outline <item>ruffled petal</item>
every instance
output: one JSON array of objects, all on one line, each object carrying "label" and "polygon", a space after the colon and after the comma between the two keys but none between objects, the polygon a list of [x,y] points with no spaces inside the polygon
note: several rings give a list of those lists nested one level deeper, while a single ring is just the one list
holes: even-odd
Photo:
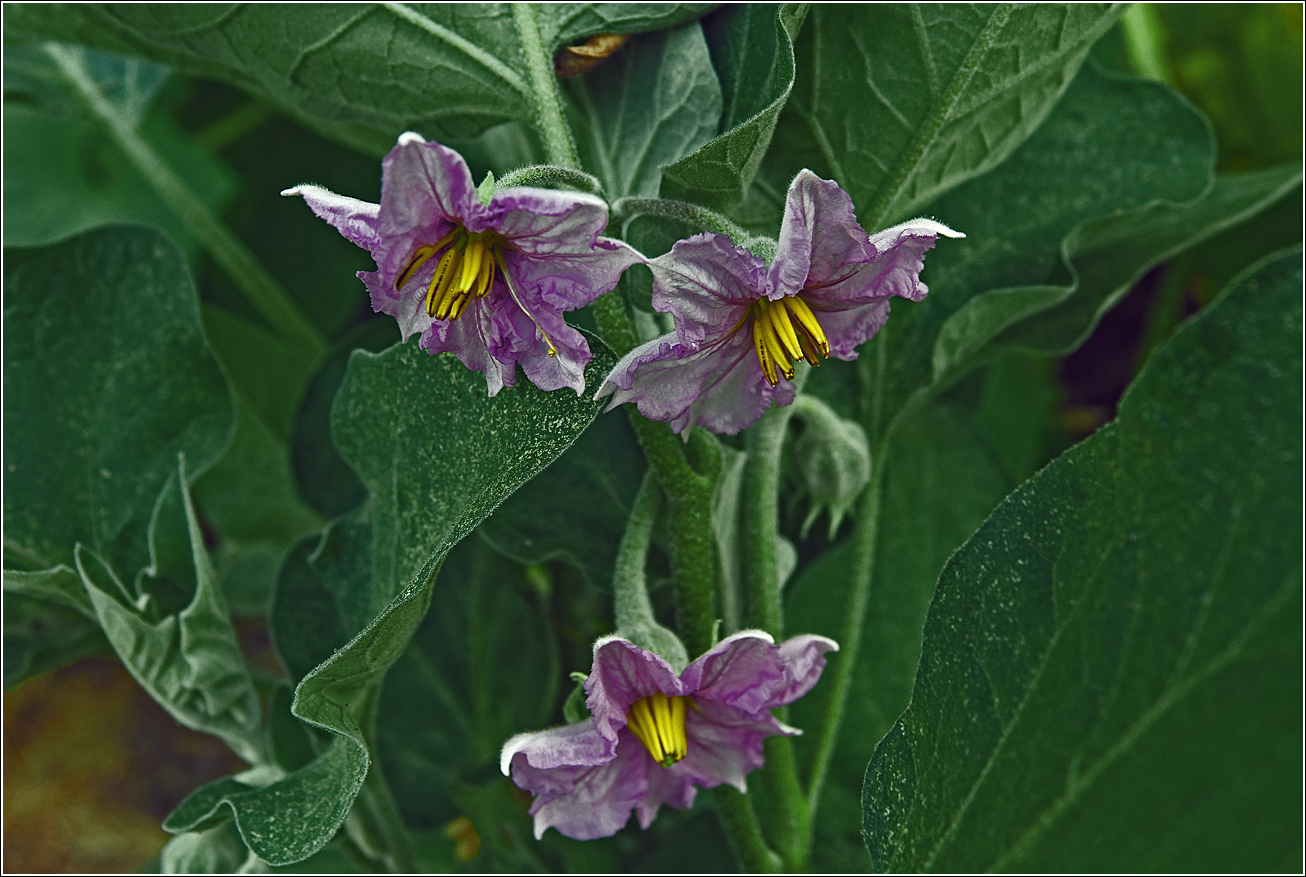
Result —
[{"label": "ruffled petal", "polygon": [[643,257],[627,244],[600,237],[592,246],[587,244],[573,252],[561,247],[553,252],[508,251],[506,257],[509,267],[523,288],[535,290],[542,299],[560,311],[570,311],[587,305],[615,287],[622,273],[630,266],[643,261]]},{"label": "ruffled petal", "polygon": [[647,262],[653,273],[652,305],[655,309],[672,314],[679,342],[691,348],[720,341],[732,333],[749,305],[765,296],[766,276],[762,260],[747,251],[735,248],[727,237],[714,234],[701,234],[675,243],[670,252]]},{"label": "ruffled petal", "polygon": [[649,797],[649,769],[655,766],[644,748],[630,732],[624,730],[613,757],[599,764],[562,766],[549,770],[533,770],[522,752],[510,757],[514,783],[536,796],[529,811],[534,818],[534,833],[538,840],[550,826],[572,839],[585,840],[611,836],[626,825],[632,811]]},{"label": "ruffled petal", "polygon": [[692,708],[687,712],[686,731],[688,739],[688,751],[685,758],[669,769],[687,775],[693,783],[704,788],[711,788],[726,783],[742,792],[746,791],[745,776],[764,764],[763,742],[767,737],[777,734],[793,735],[800,732],[781,723],[768,712],[753,714],[724,703],[696,697]]},{"label": "ruffled petal", "polygon": [[920,302],[926,295],[929,288],[919,280],[926,252],[934,246],[938,236],[965,237],[946,226],[928,219],[915,219],[876,233],[870,240],[871,258],[861,264],[851,265],[822,283],[810,282],[802,294],[814,310],[836,311],[864,305],[874,301],[883,301],[896,296]]},{"label": "ruffled petal", "polygon": [[677,434],[696,424],[719,434],[734,434],[754,423],[771,404],[788,405],[794,400],[793,384],[782,380],[776,388],[767,384],[748,331],[741,330],[720,344],[695,348],[675,341],[674,333],[637,347],[619,361],[602,386],[596,397],[612,396],[610,407],[632,400],[644,416],[668,424]]},{"label": "ruffled petal", "polygon": [[[509,363],[520,362],[528,378],[540,389],[548,391],[569,387],[579,395],[585,390],[584,369],[593,356],[583,335],[568,324],[557,310],[537,297],[532,302],[530,293],[523,288],[526,306],[531,309],[535,322],[507,295],[496,305],[499,322],[511,327],[512,347],[495,355]],[[539,330],[547,332],[557,354],[550,357],[548,346]]]},{"label": "ruffled petal", "polygon": [[[468,225],[485,210],[477,198],[469,170],[459,154],[433,141],[423,142],[418,135],[405,134],[382,161],[382,190],[379,217],[379,230],[383,244],[374,254],[381,278],[391,284],[399,277],[417,246],[434,244],[457,225]],[[426,288],[414,279],[405,288],[410,294],[424,297]]]},{"label": "ruffled petal", "polygon": [[571,725],[515,735],[506,742],[501,750],[500,767],[505,776],[510,774],[510,768],[517,768],[524,779],[517,785],[536,794],[561,789],[566,783],[552,778],[561,774],[550,773],[558,768],[592,766],[605,763],[615,758],[615,747],[611,741],[599,734],[592,719]]},{"label": "ruffled petal", "polygon": [[336,229],[349,241],[373,253],[380,246],[379,219],[379,205],[336,194],[320,186],[304,184],[281,192],[282,196],[301,196],[315,214]]},{"label": "ruffled petal", "polygon": [[857,221],[850,198],[837,183],[819,178],[809,170],[803,169],[789,187],[776,255],[769,272],[772,284],[771,298],[797,293],[808,285],[825,286],[847,273],[847,267],[865,262],[875,256],[867,235]]},{"label": "ruffled petal", "polygon": [[[511,324],[504,315],[504,304],[495,301],[497,295],[493,292],[484,298],[472,301],[457,320],[434,320],[428,317],[428,324],[421,341],[422,349],[432,353],[453,352],[468,368],[485,373],[488,395],[493,397],[505,386],[515,386],[516,370],[515,361],[505,359],[514,342]],[[420,317],[426,317],[424,308]],[[402,317],[399,325],[404,326]]]},{"label": "ruffled petal", "polygon": [[824,330],[830,346],[830,357],[847,361],[857,359],[859,346],[876,334],[887,322],[891,309],[889,301],[875,301],[865,304],[840,310],[828,311],[809,300],[813,311]]},{"label": "ruffled petal", "polygon": [[693,692],[697,703],[708,699],[724,703],[752,714],[761,712],[771,705],[774,690],[785,679],[785,669],[780,650],[765,631],[748,630],[731,635],[695,660],[686,668],[681,677],[687,688]]},{"label": "ruffled petal", "polygon": [[792,703],[810,691],[819,680],[826,665],[826,653],[838,650],[839,646],[834,640],[818,635],[807,634],[790,638],[777,647],[778,656],[784,672],[781,680],[772,690],[767,707],[774,708]]},{"label": "ruffled petal", "polygon": [[608,636],[595,642],[593,664],[585,686],[588,706],[599,732],[609,740],[616,741],[619,730],[625,727],[627,714],[634,701],[661,691],[670,697],[688,693],[670,664],[656,653],[643,649],[620,637]]}]

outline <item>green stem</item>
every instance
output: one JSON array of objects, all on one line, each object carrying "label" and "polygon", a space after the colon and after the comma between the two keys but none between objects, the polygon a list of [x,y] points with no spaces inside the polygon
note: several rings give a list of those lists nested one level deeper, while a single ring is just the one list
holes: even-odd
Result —
[{"label": "green stem", "polygon": [[403,821],[389,788],[381,772],[380,765],[373,754],[362,792],[369,812],[384,843],[396,873],[416,873],[416,864]]},{"label": "green stem", "polygon": [[[771,634],[778,642],[784,636],[781,588],[777,573],[778,501],[781,453],[793,406],[777,406],[768,410],[745,434],[747,454],[743,488],[744,529],[746,546],[745,563],[751,603],[751,624]],[[811,367],[802,362],[795,374],[795,394],[800,392]]]},{"label": "green stem", "polygon": [[648,550],[661,492],[654,474],[651,470],[646,473],[634,503],[626,528],[619,546],[613,581],[613,591],[617,633],[639,646],[653,651],[665,658],[680,673],[689,663],[685,647],[674,633],[657,622],[648,596],[645,571]]},{"label": "green stem", "polygon": [[[793,407],[777,406],[767,411],[746,433],[747,460],[745,464],[743,506],[746,551],[744,560],[750,595],[752,624],[767,632],[778,642],[784,638],[782,594],[777,568],[778,498],[782,449]],[[766,823],[768,837],[774,844],[788,871],[804,870],[810,839],[807,798],[801,787],[791,741],[787,737],[775,736],[766,741],[766,759],[761,779],[770,806]],[[800,392],[810,370],[804,362],[795,376],[795,393]],[[787,710],[780,710],[778,717],[783,721],[787,719]]]},{"label": "green stem", "polygon": [[118,112],[99,90],[76,50],[48,42],[44,47],[82,97],[91,113],[102,125],[166,204],[170,207],[271,326],[313,360],[326,351],[326,343],[315,326],[305,318],[293,300],[239,239],[217,218],[140,135],[132,124]]},{"label": "green stem", "polygon": [[514,21],[524,52],[530,78],[530,90],[537,122],[550,163],[568,168],[580,169],[580,162],[569,126],[565,122],[557,90],[553,64],[541,39],[534,5],[530,3],[512,3]]},{"label": "green stem", "polygon": [[759,830],[756,818],[747,797],[732,787],[723,785],[712,789],[713,800],[733,851],[743,871],[750,873],[778,873],[781,869],[780,859],[766,845]]},{"label": "green stem", "polygon": [[676,219],[696,228],[728,236],[736,246],[747,246],[754,238],[749,232],[728,218],[712,210],[691,203],[664,199],[627,197],[619,199],[612,204],[612,215],[621,224],[637,215],[654,215]]},{"label": "green stem", "polygon": [[[715,618],[713,572],[711,502],[715,483],[721,467],[721,450],[714,440],[700,429],[693,432],[687,447],[699,471],[687,460],[682,443],[665,424],[652,422],[640,415],[632,405],[627,411],[653,472],[669,500],[673,533],[673,571],[677,587],[682,635],[690,655],[699,655],[711,648]],[[748,799],[732,788],[722,786],[713,790],[713,799],[735,855],[743,870],[751,872],[778,872],[780,860],[766,845]],[[609,293],[596,301],[594,307],[601,334],[620,356],[635,347],[636,335],[630,318],[617,295]]]},{"label": "green stem", "polygon": [[856,664],[872,577],[883,485],[886,442],[882,442],[872,457],[872,475],[860,499],[847,605],[839,651],[832,661],[833,668],[830,674],[830,692],[816,732],[808,795],[809,824],[814,824],[824,782],[837,740],[854,669]]}]

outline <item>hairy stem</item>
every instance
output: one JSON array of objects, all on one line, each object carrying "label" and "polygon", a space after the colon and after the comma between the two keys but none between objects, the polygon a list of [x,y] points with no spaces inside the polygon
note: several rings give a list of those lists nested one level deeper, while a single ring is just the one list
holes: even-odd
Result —
[{"label": "hairy stem", "polygon": [[814,824],[823,785],[838,736],[854,668],[858,655],[866,607],[870,591],[878,529],[884,473],[885,447],[883,442],[873,455],[871,478],[860,499],[843,633],[839,641],[840,650],[832,662],[830,692],[816,732],[808,794],[809,824]]},{"label": "hairy stem", "polygon": [[712,789],[713,800],[737,861],[745,873],[778,873],[781,869],[780,859],[766,845],[758,828],[757,821],[747,797],[730,786],[723,785]]},{"label": "hairy stem", "polygon": [[513,17],[524,52],[530,78],[530,88],[537,124],[550,162],[561,167],[580,169],[580,163],[572,134],[563,116],[552,63],[547,49],[542,43],[534,5],[530,3],[512,3]]},{"label": "hairy stem", "polygon": [[220,221],[140,135],[133,124],[106,99],[83,62],[79,50],[48,42],[44,48],[78,92],[93,116],[103,127],[160,197],[167,204],[268,323],[287,340],[311,358],[316,359],[326,351],[326,344],[319,331],[302,313],[292,298],[268,272],[237,236]]}]

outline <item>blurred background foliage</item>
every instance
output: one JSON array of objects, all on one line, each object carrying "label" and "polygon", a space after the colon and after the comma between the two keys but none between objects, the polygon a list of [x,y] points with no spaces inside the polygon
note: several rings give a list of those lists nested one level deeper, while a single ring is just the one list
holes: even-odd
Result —
[{"label": "blurred background foliage", "polygon": [[[234,758],[219,741],[176,727],[111,658],[91,657],[46,674],[40,655],[7,652],[4,721],[4,870],[13,872],[132,871],[147,867],[166,839],[158,824],[191,788],[233,771]],[[296,298],[312,321],[335,346],[380,349],[397,340],[392,320],[372,314],[355,272],[372,267],[366,253],[324,228],[297,199],[281,199],[280,190],[307,180],[359,198],[379,199],[377,160],[320,138],[260,101],[226,85],[172,75],[149,105],[143,131],[148,140]],[[1147,273],[1078,351],[1063,359],[1010,355],[954,386],[944,401],[986,434],[1011,488],[1113,416],[1119,396],[1154,348],[1244,266],[1303,237],[1300,194]],[[1219,171],[1236,173],[1302,159],[1303,16],[1300,4],[1138,4],[1096,45],[1092,57],[1106,69],[1165,81],[1205,112],[1217,134]],[[136,221],[157,224],[174,237],[191,258],[210,335],[217,349],[259,333],[262,321],[114,145],[64,106],[9,89],[23,58],[7,46],[4,104],[5,245],[30,246],[48,243],[105,222]],[[610,613],[609,598],[571,567],[552,562],[526,569],[527,577],[548,582],[554,629],[561,633],[563,669],[586,669],[590,643]],[[306,401],[296,421],[297,400],[249,400],[273,434],[322,431],[339,370],[324,369],[306,389]],[[477,858],[481,842],[464,817],[430,827],[424,865],[482,870],[492,866]],[[494,868],[607,868],[597,847],[561,843],[552,835],[543,845],[518,847],[522,858],[494,861]],[[280,555],[275,546],[248,546],[214,526],[212,547],[219,567],[263,563],[270,577]],[[276,673],[259,603],[230,597],[248,614],[237,625],[252,663]],[[676,821],[681,839],[719,840],[715,819],[699,805]],[[328,518],[349,506],[350,483],[317,495],[300,483],[300,499]],[[458,803],[466,811],[517,806],[495,786],[467,786]],[[798,547],[800,557],[814,557],[836,540],[819,525]],[[6,643],[24,643],[22,625],[38,622],[12,611],[5,614]],[[331,445],[296,433],[294,447],[332,455]],[[786,508],[785,531],[797,532],[807,508]],[[348,861],[307,861],[295,870],[348,868]],[[1042,426],[1006,435],[1014,419]],[[653,843],[626,832],[620,844]],[[313,529],[312,512],[302,508],[303,529]],[[105,651],[104,642],[90,639],[85,651]],[[649,861],[648,871],[677,863]],[[865,855],[850,849],[850,865]],[[514,847],[499,843],[494,856]]]}]

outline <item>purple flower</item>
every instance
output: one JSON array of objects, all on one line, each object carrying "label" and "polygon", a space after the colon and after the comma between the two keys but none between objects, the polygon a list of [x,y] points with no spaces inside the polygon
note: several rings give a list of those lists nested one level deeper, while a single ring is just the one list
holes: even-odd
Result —
[{"label": "purple flower", "polygon": [[615,367],[596,396],[613,395],[610,407],[633,400],[646,418],[668,422],[676,433],[698,424],[714,432],[734,434],[754,423],[773,402],[784,405],[794,401],[793,364],[801,358],[816,366],[823,358],[856,359],[856,347],[872,337],[887,320],[892,295],[920,301],[928,290],[919,280],[924,254],[939,236],[965,236],[929,219],[914,219],[869,237],[857,222],[849,196],[837,185],[803,169],[790,185],[776,255],[769,267],[759,257],[717,234],[702,234],[676,243],[669,253],[652,260],[654,309],[672,314],[676,331],[631,350]]},{"label": "purple flower", "polygon": [[565,322],[560,314],[586,305],[615,286],[622,271],[642,258],[626,244],[600,237],[608,219],[606,203],[592,195],[525,187],[505,188],[483,204],[463,159],[454,151],[408,132],[382,161],[382,189],[380,205],[341,196],[314,185],[300,185],[281,194],[303,196],[312,210],[349,240],[371,252],[378,270],[361,273],[375,310],[396,316],[404,339],[421,332],[421,346],[431,353],[451,351],[468,367],[485,373],[490,396],[515,383],[515,366],[519,362],[532,382],[545,391],[567,386],[583,392],[583,369],[592,357],[584,337]]},{"label": "purple flower", "polygon": [[568,726],[515,736],[506,742],[501,755],[501,770],[536,798],[530,809],[538,839],[550,825],[571,838],[586,840],[616,834],[636,811],[641,827],[648,828],[662,803],[681,809],[693,804],[698,787],[710,788],[727,783],[745,792],[745,774],[763,765],[763,740],[770,735],[802,733],[774,719],[769,710],[794,702],[816,684],[826,663],[825,653],[839,648],[834,641],[816,635],[797,636],[777,646],[767,633],[749,630],[729,636],[677,674],[667,660],[620,637],[607,637],[595,643],[592,670],[584,686],[592,719]]}]

